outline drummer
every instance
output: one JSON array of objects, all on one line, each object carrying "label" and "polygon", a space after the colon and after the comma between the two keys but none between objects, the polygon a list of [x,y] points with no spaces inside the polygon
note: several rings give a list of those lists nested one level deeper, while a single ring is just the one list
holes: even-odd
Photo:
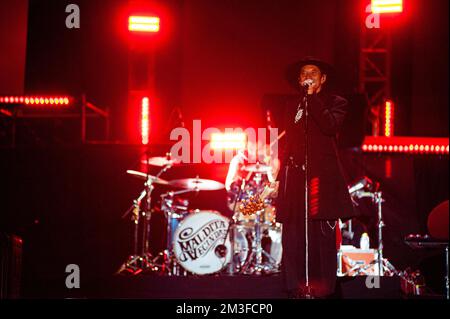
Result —
[{"label": "drummer", "polygon": [[246,172],[242,172],[245,168],[245,166],[251,164],[248,158],[252,155],[257,159],[257,163],[263,168],[268,168],[263,170],[267,175],[268,181],[271,183],[275,183],[280,167],[280,162],[278,158],[274,157],[269,145],[265,145],[259,141],[256,143],[249,141],[247,145],[247,152],[240,150],[231,160],[226,178],[225,185],[226,190],[230,191],[233,183],[240,182],[244,177],[247,181],[253,171]]},{"label": "drummer", "polygon": [[275,208],[270,204],[273,198],[277,198],[278,188],[278,182],[276,180],[280,167],[280,161],[271,151],[269,146],[262,143],[255,143],[249,142],[247,148],[247,152],[240,151],[231,159],[225,183],[225,187],[228,195],[228,207],[234,213],[238,213],[235,218],[240,219],[252,218],[250,216],[244,217],[240,211],[241,204],[249,201],[251,196],[257,196],[267,204],[269,204],[265,209],[266,213],[264,219],[271,222],[275,221]]}]

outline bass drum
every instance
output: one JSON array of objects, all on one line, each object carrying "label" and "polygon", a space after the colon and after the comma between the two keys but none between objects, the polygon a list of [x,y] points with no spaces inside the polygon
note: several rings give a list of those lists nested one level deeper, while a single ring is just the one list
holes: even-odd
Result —
[{"label": "bass drum", "polygon": [[[174,234],[173,245],[173,249],[176,260],[184,269],[193,274],[201,275],[217,273],[222,270],[230,263],[232,254],[231,244],[227,233],[230,220],[216,211],[204,211],[196,210],[183,219],[179,224]],[[246,260],[248,252],[248,244],[243,234],[238,231],[235,235],[235,248],[232,250],[238,255],[237,258],[242,263]],[[226,249],[224,256],[221,256],[220,251],[223,244]]]}]

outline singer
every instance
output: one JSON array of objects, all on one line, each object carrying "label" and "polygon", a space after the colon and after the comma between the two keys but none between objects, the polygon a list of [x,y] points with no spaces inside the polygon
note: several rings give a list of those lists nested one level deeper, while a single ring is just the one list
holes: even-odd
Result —
[{"label": "singer", "polygon": [[336,145],[336,138],[347,111],[347,100],[331,92],[329,82],[333,74],[332,66],[316,58],[308,57],[288,67],[288,80],[299,91],[299,95],[287,103],[285,112],[286,144],[281,153],[281,164],[277,220],[283,223],[283,272],[286,288],[291,298],[326,298],[334,294],[336,280],[337,258],[337,248],[336,231],[338,226],[338,218],[346,219],[354,215],[353,207],[342,172]]}]

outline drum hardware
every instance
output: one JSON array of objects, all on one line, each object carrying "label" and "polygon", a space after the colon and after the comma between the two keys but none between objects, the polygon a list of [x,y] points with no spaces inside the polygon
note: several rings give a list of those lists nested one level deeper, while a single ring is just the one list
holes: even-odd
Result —
[{"label": "drum hardware", "polygon": [[151,157],[145,160],[142,160],[141,163],[153,166],[163,167],[168,165],[173,166],[177,166],[181,164],[181,162],[179,159],[175,159],[171,158],[171,154],[167,152],[166,156]]},{"label": "drum hardware", "polygon": [[242,179],[237,196],[236,196],[234,201],[232,210],[233,214],[226,233],[221,249],[218,253],[222,256],[224,254],[223,249],[225,242],[229,234],[230,236],[232,251],[232,256],[231,261],[228,266],[227,273],[229,275],[233,275],[241,269],[237,269],[238,265],[236,261],[237,255],[235,243],[235,226],[238,219],[236,208],[241,196],[245,186],[246,179]]},{"label": "drum hardware", "polygon": [[449,253],[448,248],[449,244],[448,239],[440,238],[434,238],[429,235],[409,234],[403,241],[410,247],[415,250],[422,249],[429,249],[444,250],[445,254],[445,275],[444,279],[445,293],[445,299],[448,300],[450,299],[449,271]]},{"label": "drum hardware", "polygon": [[379,183],[373,183],[369,178],[365,177],[349,188],[349,192],[353,200],[357,199],[366,198],[371,198],[373,203],[377,205],[377,212],[378,244],[376,258],[372,262],[365,266],[359,271],[363,272],[374,265],[378,268],[377,272],[379,276],[383,276],[387,275],[391,276],[397,274],[398,272],[395,268],[390,262],[383,258],[383,244],[382,229],[385,225],[383,221],[382,214],[382,203],[385,201],[382,197],[382,193],[379,189]]},{"label": "drum hardware", "polygon": [[[169,163],[160,170],[156,176],[150,175],[142,172],[131,170],[127,170],[127,173],[132,175],[141,179],[145,179],[144,188],[127,211],[122,216],[123,219],[131,213],[131,219],[134,228],[133,235],[133,253],[123,265],[119,269],[116,273],[121,273],[125,271],[129,272],[135,275],[145,270],[158,271],[161,266],[155,262],[160,256],[153,257],[149,250],[150,224],[152,214],[151,203],[151,194],[154,188],[153,184],[168,185],[168,182],[158,177],[170,168],[171,164]],[[139,226],[142,221],[142,235],[141,250],[139,253]],[[144,209],[141,209],[142,200],[146,199]]]},{"label": "drum hardware", "polygon": [[171,180],[168,184],[173,187],[182,188],[186,189],[199,191],[218,190],[225,188],[224,184],[213,180],[205,179],[199,179],[198,176],[195,178],[191,178]]},{"label": "drum hardware", "polygon": [[[256,216],[254,226],[254,239],[252,243],[252,250],[250,255],[245,263],[242,268],[242,274],[255,274],[257,275],[273,273],[278,271],[277,262],[274,258],[265,251],[262,246],[262,222],[261,217],[263,213],[263,210],[259,210],[255,212]],[[268,259],[268,263],[263,263],[263,256]]]},{"label": "drum hardware", "polygon": [[200,190],[196,188],[194,189],[187,189],[174,192],[172,191],[161,195],[161,202],[162,210],[166,219],[167,223],[166,246],[165,250],[162,253],[164,259],[162,267],[162,271],[170,276],[177,275],[187,275],[181,269],[177,262],[173,253],[173,244],[174,234],[178,225],[178,222],[183,216],[176,211],[183,210],[187,213],[187,204],[183,207],[177,206],[175,208],[174,203],[175,196],[194,191],[197,192]]},{"label": "drum hardware", "polygon": [[242,166],[242,170],[253,173],[263,174],[267,174],[267,173],[272,171],[272,167],[269,165],[261,164],[258,162],[255,164],[250,164],[243,167]]}]

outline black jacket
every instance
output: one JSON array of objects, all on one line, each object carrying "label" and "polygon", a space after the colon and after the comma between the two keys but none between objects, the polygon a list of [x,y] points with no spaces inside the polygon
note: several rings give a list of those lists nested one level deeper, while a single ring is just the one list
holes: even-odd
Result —
[{"label": "black jacket", "polygon": [[[307,96],[308,110],[308,157],[309,203],[310,219],[325,219],[329,220],[340,218],[344,219],[355,216],[353,207],[338,157],[336,138],[347,112],[348,102],[343,98],[333,94],[322,92]],[[304,110],[304,97],[301,95],[286,102],[285,115],[286,142],[281,156],[282,164],[280,175],[280,183],[279,210],[276,217],[281,222],[289,220],[289,215],[298,213],[291,207],[298,207],[298,205],[292,205],[285,202],[303,200],[300,192],[304,192],[304,172],[301,168],[305,161],[305,111],[299,121],[295,124],[294,120],[299,104]]]}]

